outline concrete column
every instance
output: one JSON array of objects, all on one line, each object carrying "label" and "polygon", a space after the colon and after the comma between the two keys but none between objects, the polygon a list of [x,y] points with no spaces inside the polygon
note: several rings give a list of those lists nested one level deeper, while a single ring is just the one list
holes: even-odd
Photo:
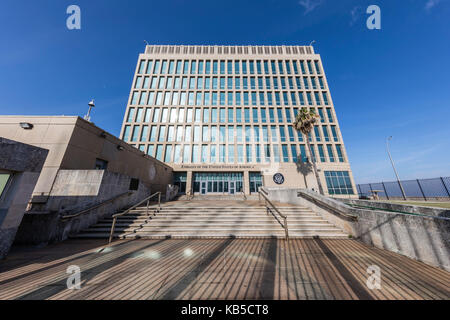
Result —
[{"label": "concrete column", "polygon": [[249,171],[244,171],[243,180],[244,188],[244,192],[246,195],[250,194],[250,184],[249,175]]},{"label": "concrete column", "polygon": [[192,171],[187,171],[186,191],[186,194],[193,194],[193,175]]}]

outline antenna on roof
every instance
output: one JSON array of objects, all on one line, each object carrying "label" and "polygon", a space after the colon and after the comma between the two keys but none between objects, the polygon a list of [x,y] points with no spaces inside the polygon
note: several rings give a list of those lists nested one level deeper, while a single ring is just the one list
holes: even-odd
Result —
[{"label": "antenna on roof", "polygon": [[149,44],[145,39],[144,42],[147,44],[145,45],[149,45]]},{"label": "antenna on roof", "polygon": [[317,42],[314,40],[312,41],[311,42],[309,46],[311,46],[315,43]]}]

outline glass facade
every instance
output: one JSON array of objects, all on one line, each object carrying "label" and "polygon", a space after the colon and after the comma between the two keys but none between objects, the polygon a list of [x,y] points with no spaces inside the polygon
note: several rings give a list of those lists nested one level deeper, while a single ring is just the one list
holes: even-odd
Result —
[{"label": "glass facade", "polygon": [[[264,140],[273,151],[273,156],[263,158],[267,162],[291,162],[299,155],[291,153],[292,145],[286,145],[287,155],[278,156],[276,143],[286,141],[290,143],[302,142],[303,138],[292,127],[291,107],[298,108],[304,105],[304,96],[310,106],[318,106],[316,111],[321,117],[320,125],[314,129],[314,141],[339,142],[337,125],[328,126],[334,122],[331,108],[326,108],[327,118],[321,106],[329,104],[327,87],[323,76],[318,77],[321,64],[320,60],[303,60],[299,59],[285,60],[241,60],[196,60],[181,59],[177,60],[143,59],[139,61],[139,68],[130,97],[130,103],[122,136],[125,141],[146,143],[164,142],[166,130],[175,122],[182,125],[177,132],[177,141],[180,141],[183,130],[185,142],[190,142],[191,130],[190,123],[203,123],[203,135],[199,131],[199,127],[194,127],[193,142],[210,144],[215,142],[217,123],[233,124],[227,127],[228,136],[226,149],[232,152],[241,149],[237,145],[242,140],[234,139],[234,135],[242,133],[238,123],[249,123],[248,130],[258,130],[258,124],[271,123],[269,140],[268,127],[262,127]],[[244,148],[242,156],[231,154],[226,161],[238,163],[258,163],[258,157],[253,157],[246,152],[249,148]],[[148,130],[138,124],[149,123],[148,119],[153,119],[153,123],[159,126],[152,132],[149,140],[146,133],[139,135],[140,130]],[[246,138],[246,142],[253,143],[258,142],[258,134]],[[189,160],[194,163],[201,163],[203,158],[194,156]],[[171,141],[173,128],[166,140]],[[251,74],[265,74],[257,78]],[[240,104],[254,108],[240,108]],[[211,140],[205,132],[211,132]],[[196,108],[185,108],[188,106],[199,106]],[[218,110],[215,106],[225,106]],[[160,106],[168,106],[162,109],[162,117]],[[274,105],[278,108],[265,108]],[[146,122],[142,122],[144,113]],[[286,139],[286,130],[290,135]],[[157,140],[154,135],[159,132]],[[203,77],[204,73],[211,76]],[[162,159],[168,158],[163,154]]]},{"label": "glass facade", "polygon": [[[256,171],[275,162],[285,166],[295,166],[299,161],[316,160],[324,173],[328,166],[348,171],[347,161],[345,150],[320,56],[311,51],[311,47],[289,46],[277,47],[237,46],[148,46],[145,54],[140,55],[122,127],[121,138],[125,141],[166,163],[179,165],[190,164],[247,164]],[[313,110],[321,117],[309,137],[312,152],[306,152],[306,138],[294,129],[292,124],[299,109],[304,106]],[[224,179],[218,192],[225,192]],[[194,192],[201,192],[201,186],[197,184]],[[247,181],[251,190],[258,190]],[[257,179],[262,183],[262,178],[260,173]],[[211,186],[212,190],[216,189],[214,181]],[[209,181],[206,185],[206,193],[209,189]]]}]

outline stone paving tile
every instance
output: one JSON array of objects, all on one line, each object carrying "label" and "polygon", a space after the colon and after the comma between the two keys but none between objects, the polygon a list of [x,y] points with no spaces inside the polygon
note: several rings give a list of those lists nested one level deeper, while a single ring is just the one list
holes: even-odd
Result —
[{"label": "stone paving tile", "polygon": [[[71,240],[41,248],[14,247],[9,256],[0,263],[0,299],[50,299],[54,300],[119,299],[282,299],[290,300],[307,299],[450,299],[450,273],[388,251],[370,247],[351,239],[291,239],[288,243],[283,240],[269,239],[222,239],[218,240],[147,240],[119,241],[105,247],[105,240]],[[80,290],[69,290],[66,285],[67,277],[66,270],[69,265],[77,265],[82,269]],[[367,267],[375,264],[381,268],[381,290],[370,290],[366,284],[368,275]]]}]

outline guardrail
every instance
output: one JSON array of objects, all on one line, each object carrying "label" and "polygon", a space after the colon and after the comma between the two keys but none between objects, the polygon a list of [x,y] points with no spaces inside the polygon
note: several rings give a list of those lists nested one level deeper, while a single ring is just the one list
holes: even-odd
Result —
[{"label": "guardrail", "polygon": [[108,241],[109,245],[112,241],[113,236],[116,222],[117,218],[118,217],[122,216],[128,213],[132,210],[136,208],[145,202],[147,203],[146,206],[146,212],[148,216],[150,198],[151,199],[158,195],[158,208],[157,212],[161,211],[161,192],[157,192],[146,198],[137,204],[131,207],[125,211],[124,212],[113,215],[113,221],[110,233],[109,242]]},{"label": "guardrail", "polygon": [[66,215],[62,215],[61,214],[60,219],[63,220],[74,218],[84,214],[93,210],[97,209],[118,199],[126,195],[130,195],[134,192],[130,191],[128,191],[121,194],[120,194],[93,206],[78,212],[74,214]]},{"label": "guardrail", "polygon": [[261,195],[264,199],[267,212],[271,211],[270,206],[269,208],[268,203],[274,210],[283,220],[282,228],[283,227],[285,231],[285,238],[287,242],[289,239],[288,225],[287,220],[287,216],[282,214],[268,198],[268,194],[263,188],[259,188],[258,195],[259,193],[259,201],[261,201]]}]

